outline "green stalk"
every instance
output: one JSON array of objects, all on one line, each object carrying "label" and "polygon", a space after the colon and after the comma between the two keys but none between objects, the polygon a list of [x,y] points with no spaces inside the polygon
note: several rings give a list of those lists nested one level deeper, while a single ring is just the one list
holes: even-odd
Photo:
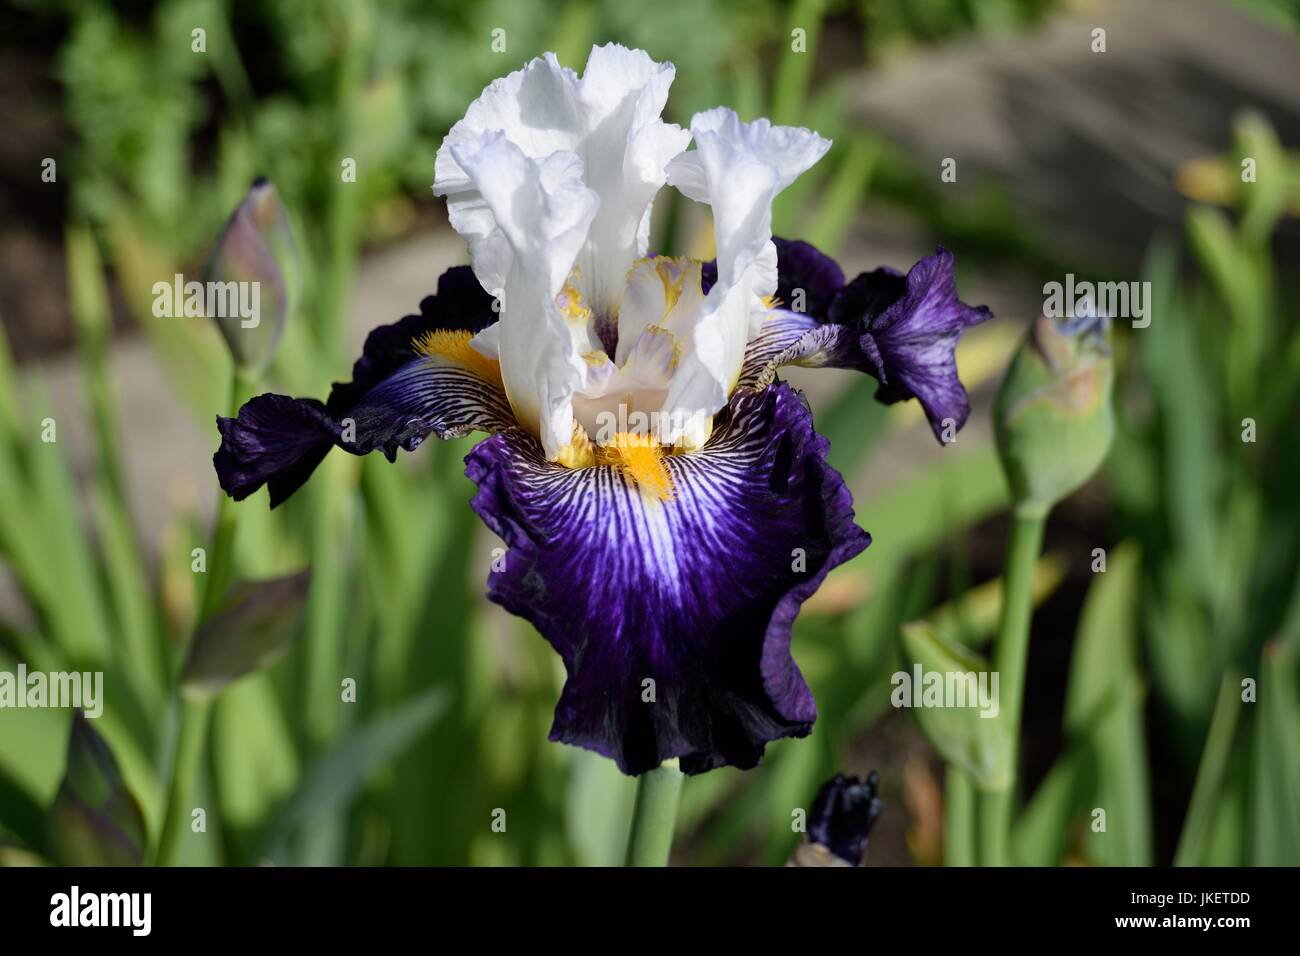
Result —
[{"label": "green stalk", "polygon": [[1186,818],[1173,861],[1174,866],[1200,865],[1204,847],[1214,820],[1214,814],[1231,755],[1240,711],[1240,677],[1230,672],[1224,674],[1212,717]]},{"label": "green stalk", "polygon": [[1016,785],[1019,752],[1019,737],[1030,629],[1033,571],[1041,550],[1047,509],[1021,506],[1015,511],[1004,576],[1005,588],[1001,622],[994,649],[993,666],[999,676],[1001,696],[999,714],[995,719],[1003,724],[998,729],[1006,739],[1008,767],[1005,787],[982,791],[979,801],[979,851],[981,865],[1004,866],[1009,864],[1008,845]]},{"label": "green stalk", "polygon": [[[180,711],[167,801],[155,863],[164,866],[174,864],[179,840],[184,828],[200,767],[210,721],[211,701],[207,698],[189,698],[182,692],[180,696]],[[236,521],[233,501],[223,494],[220,499],[209,554],[207,582],[204,587],[200,612],[195,624],[195,632],[216,613],[232,582]],[[245,397],[252,389],[252,383],[236,368],[232,375],[230,405],[235,416]]]},{"label": "green stalk", "polygon": [[944,865],[950,867],[967,867],[976,865],[976,842],[975,838],[976,794],[971,778],[967,773],[950,764],[945,771]]},{"label": "green stalk", "polygon": [[664,762],[660,767],[639,776],[626,857],[626,865],[638,867],[660,867],[668,865],[684,777],[679,767],[679,761],[674,758]]},{"label": "green stalk", "polygon": [[[217,610],[232,582],[236,520],[235,502],[225,494],[220,494],[212,541],[208,555],[207,582],[203,590],[203,597],[196,625],[204,624]],[[237,416],[239,408],[254,389],[254,384],[236,368],[232,376],[230,404],[232,417]]]},{"label": "green stalk", "polygon": [[219,606],[221,599],[230,586],[233,569],[233,548],[236,519],[233,500],[223,494],[218,504],[210,548],[207,580],[203,590],[199,615],[196,623],[200,624],[209,619]]},{"label": "green stalk", "polygon": [[182,694],[180,719],[177,734],[171,781],[155,864],[163,867],[175,865],[180,837],[184,831],[202,759],[210,718],[211,704],[208,698],[191,698]]}]

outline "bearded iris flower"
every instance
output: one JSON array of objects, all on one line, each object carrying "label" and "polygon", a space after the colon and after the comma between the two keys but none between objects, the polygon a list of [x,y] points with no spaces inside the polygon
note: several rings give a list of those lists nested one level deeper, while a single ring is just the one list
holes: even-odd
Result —
[{"label": "bearded iris flower", "polygon": [[[444,438],[487,432],[466,460],[476,514],[508,545],[504,567],[489,574],[488,597],[531,622],[563,658],[567,674],[550,737],[610,756],[625,773],[639,774],[675,757],[687,773],[758,763],[768,740],[810,733],[817,709],[790,650],[792,621],[830,570],[867,548],[871,537],[855,525],[851,497],[801,395],[776,377],[782,365],[849,367],[877,377],[882,401],[918,398],[938,435],[948,419],[960,428],[969,409],[952,354],[960,331],[990,315],[957,300],[951,255],[941,248],[903,274],[881,269],[846,283],[839,266],[810,245],[771,237],[771,205],[777,194],[825,154],[831,143],[809,130],[741,120],[727,108],[696,114],[687,131],[660,119],[675,69],[636,50],[610,45],[594,48],[581,78],[549,54],[490,85],[449,133],[436,156],[434,192],[446,198],[451,224],[468,243],[472,266],[449,269],[417,313],[371,332],[349,383],[335,385],[326,402],[261,394],[218,425],[223,439],[214,461],[224,491],[239,500],[267,484],[272,508],[294,493],[333,446],[354,454],[413,450],[429,433]],[[711,208],[717,255],[713,262],[648,254],[651,203],[665,184]]]}]

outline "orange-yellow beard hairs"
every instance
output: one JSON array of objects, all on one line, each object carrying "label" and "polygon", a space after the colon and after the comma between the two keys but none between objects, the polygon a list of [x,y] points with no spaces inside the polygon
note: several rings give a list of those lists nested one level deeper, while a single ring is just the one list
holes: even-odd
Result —
[{"label": "orange-yellow beard hairs", "polygon": [[663,447],[653,437],[620,431],[609,444],[597,446],[595,450],[596,463],[614,466],[634,480],[642,492],[661,501],[671,501],[674,495],[672,478],[665,463]]},{"label": "orange-yellow beard hairs", "polygon": [[474,333],[461,330],[430,330],[412,341],[412,347],[416,352],[432,359],[464,369],[488,381],[501,384],[500,362],[482,354],[469,343]]}]

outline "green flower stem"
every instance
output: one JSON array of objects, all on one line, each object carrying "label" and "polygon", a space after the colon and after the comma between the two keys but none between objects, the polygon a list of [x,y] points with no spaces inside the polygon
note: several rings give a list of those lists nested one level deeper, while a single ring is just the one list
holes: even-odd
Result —
[{"label": "green flower stem", "polygon": [[208,555],[208,571],[197,621],[200,624],[210,619],[220,605],[221,599],[230,587],[233,567],[233,544],[236,519],[233,500],[223,494],[219,502],[213,530],[213,536]]},{"label": "green flower stem", "polygon": [[638,777],[638,784],[630,831],[626,860],[626,866],[649,867],[665,867],[669,859],[684,777],[675,758],[664,762],[661,766]]},{"label": "green flower stem", "polygon": [[[235,502],[222,492],[219,499],[212,540],[208,555],[208,570],[197,625],[204,624],[216,612],[232,583],[236,519]],[[232,377],[231,390],[231,416],[237,416],[239,408],[254,389],[254,384],[236,369]]]},{"label": "green flower stem", "polygon": [[[210,719],[211,703],[208,698],[189,698],[182,692],[180,696],[180,714],[175,744],[170,785],[155,862],[164,866],[174,864],[179,839],[186,824],[205,745]],[[221,494],[208,556],[207,577],[195,630],[208,621],[218,610],[232,583],[236,517],[231,499]],[[231,378],[231,414],[236,415],[240,406],[253,388],[253,383],[236,368]]]},{"label": "green flower stem", "polygon": [[193,698],[181,694],[181,713],[177,735],[172,777],[156,860],[157,866],[175,865],[180,837],[184,832],[200,767],[210,720],[211,703],[208,698]]},{"label": "green flower stem", "polygon": [[976,865],[975,819],[976,797],[973,782],[968,774],[953,765],[947,765],[945,773],[944,865],[950,867],[967,867]]},{"label": "green flower stem", "polygon": [[1030,629],[1033,571],[1041,550],[1047,509],[1021,506],[1015,511],[1004,576],[1005,586],[1001,622],[994,649],[993,665],[1000,682],[999,729],[1007,743],[1008,770],[1005,787],[981,792],[979,803],[979,851],[981,865],[1004,866],[1009,864],[1008,843],[1013,810],[1019,753],[1019,737]]},{"label": "green flower stem", "polygon": [[1192,866],[1201,864],[1201,856],[1213,822],[1219,796],[1232,752],[1236,729],[1241,710],[1241,681],[1239,675],[1230,672],[1224,674],[1209,728],[1189,807],[1173,861],[1174,866]]}]

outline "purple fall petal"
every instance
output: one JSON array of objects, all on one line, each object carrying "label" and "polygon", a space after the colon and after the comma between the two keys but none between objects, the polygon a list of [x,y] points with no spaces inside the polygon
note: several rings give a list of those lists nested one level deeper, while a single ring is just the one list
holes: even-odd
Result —
[{"label": "purple fall petal", "polygon": [[494,431],[513,426],[514,418],[499,385],[465,369],[421,357],[411,342],[429,331],[443,329],[477,332],[496,319],[491,298],[481,289],[468,266],[450,269],[439,280],[438,293],[421,301],[421,312],[372,331],[354,367],[352,382],[334,385],[328,403],[273,394],[259,395],[243,405],[235,418],[217,417],[222,442],[213,459],[221,486],[234,500],[241,500],[267,484],[272,508],[284,501],[305,482],[333,446],[358,455],[380,449],[391,461],[399,448],[414,450],[430,432],[442,437],[456,437],[474,430]]},{"label": "purple fall petal", "polygon": [[[943,442],[946,420],[959,430],[969,414],[968,397],[956,371],[955,349],[962,330],[992,317],[987,307],[971,307],[957,299],[951,253],[939,246],[935,254],[919,260],[905,275],[886,267],[863,274],[836,291],[825,310],[800,315],[780,308],[772,312],[758,335],[748,345],[739,384],[748,388],[766,388],[782,365],[851,368],[871,374],[881,382],[875,397],[886,404],[913,397],[920,401],[935,435]],[[784,243],[784,255],[778,259],[782,285],[788,285],[802,275],[832,276],[827,259],[805,243]],[[817,306],[821,299],[808,298],[808,303]]]},{"label": "purple fall petal", "polygon": [[887,403],[914,397],[921,403],[936,437],[942,438],[946,419],[960,430],[969,413],[968,395],[958,376],[954,352],[962,330],[991,318],[989,308],[968,306],[957,297],[951,253],[939,245],[935,254],[917,261],[903,278],[890,269],[864,273],[844,288],[830,308],[831,322],[858,330],[862,369],[875,375],[882,384],[875,397]]},{"label": "purple fall petal", "polygon": [[800,605],[815,591],[829,570],[865,549],[871,538],[854,524],[851,497],[840,475],[824,460],[828,444],[812,430],[811,416],[797,392],[781,385],[735,396],[703,450],[664,458],[675,489],[670,501],[645,497],[632,481],[610,465],[576,470],[545,462],[535,439],[517,429],[489,437],[467,457],[467,474],[479,485],[472,507],[509,546],[504,567],[489,576],[489,598],[533,623],[564,659],[568,677],[550,736],[612,757],[625,773],[639,774],[674,756],[690,774],[722,765],[754,766],[770,739],[807,735],[816,716],[814,701],[790,653],[791,627]]},{"label": "purple fall petal", "polygon": [[397,322],[374,328],[367,337],[362,356],[354,363],[351,382],[334,384],[326,406],[335,415],[341,417],[372,387],[412,360],[411,342],[427,332],[438,329],[479,332],[500,317],[493,309],[494,300],[481,286],[469,266],[455,266],[440,275],[436,293],[421,300],[419,314],[406,316]]},{"label": "purple fall petal", "polygon": [[874,770],[864,782],[855,777],[837,774],[822,786],[815,797],[808,821],[808,838],[812,842],[826,847],[839,858],[854,866],[862,865],[871,829],[884,809],[884,802],[878,797],[879,776]]}]

